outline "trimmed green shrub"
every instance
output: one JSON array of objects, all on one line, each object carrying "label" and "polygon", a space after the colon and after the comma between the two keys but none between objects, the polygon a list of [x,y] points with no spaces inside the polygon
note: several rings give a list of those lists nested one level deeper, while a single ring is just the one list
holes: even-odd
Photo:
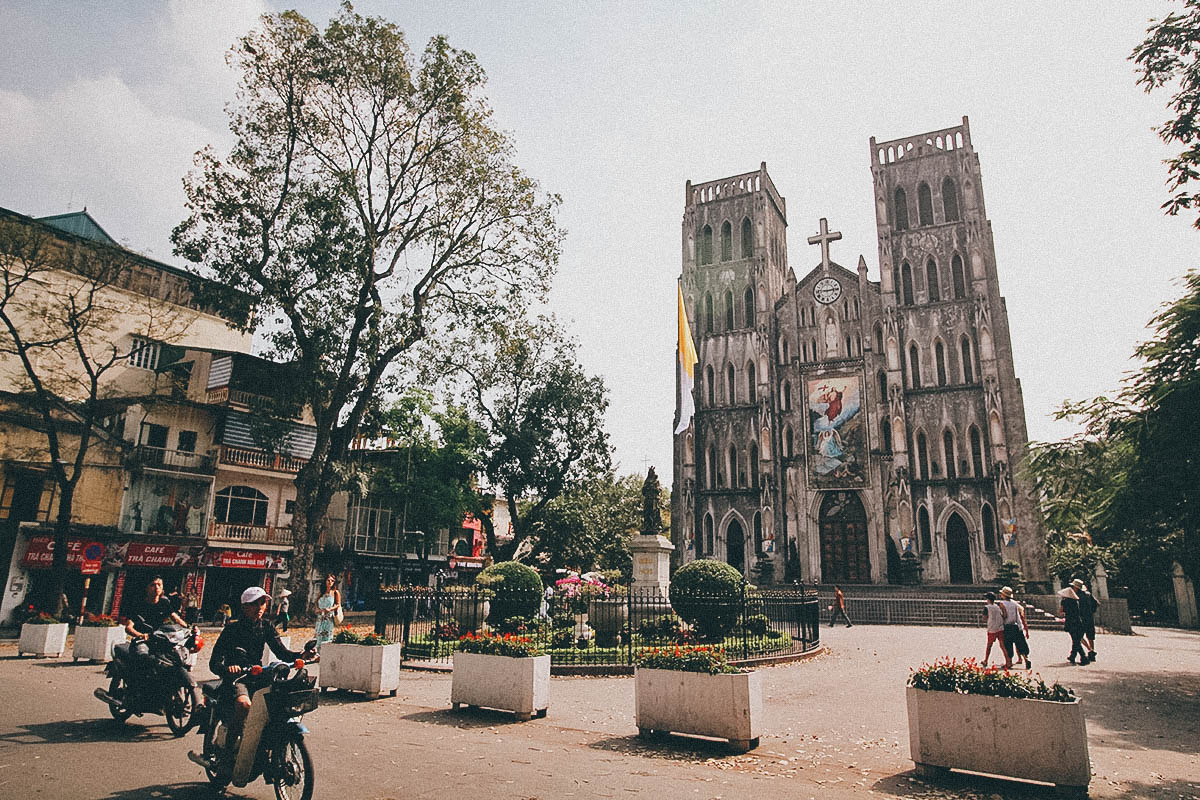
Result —
[{"label": "trimmed green shrub", "polygon": [[697,630],[701,638],[707,641],[721,641],[736,624],[741,608],[744,580],[740,572],[728,564],[714,560],[704,559],[690,562],[679,569],[672,578],[669,591],[671,606],[680,616]]},{"label": "trimmed green shrub", "polygon": [[497,596],[491,601],[490,612],[488,618],[489,623],[495,625],[514,616],[531,617],[537,613],[542,599],[543,583],[537,571],[527,565],[513,561],[495,563],[483,570],[476,581],[477,585],[484,587],[495,592]]},{"label": "trimmed green shrub", "polygon": [[753,614],[744,618],[743,626],[748,635],[759,636],[765,635],[768,630],[770,625],[769,618],[764,614]]}]

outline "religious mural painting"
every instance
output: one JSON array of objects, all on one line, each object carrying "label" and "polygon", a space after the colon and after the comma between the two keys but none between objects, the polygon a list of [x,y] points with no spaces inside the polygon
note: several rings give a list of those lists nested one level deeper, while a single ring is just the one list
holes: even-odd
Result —
[{"label": "religious mural painting", "polygon": [[844,373],[810,377],[806,380],[809,426],[807,445],[808,480],[811,487],[819,489],[843,489],[864,487],[867,482],[867,468],[868,448],[865,418],[862,412],[862,377],[855,373]]}]

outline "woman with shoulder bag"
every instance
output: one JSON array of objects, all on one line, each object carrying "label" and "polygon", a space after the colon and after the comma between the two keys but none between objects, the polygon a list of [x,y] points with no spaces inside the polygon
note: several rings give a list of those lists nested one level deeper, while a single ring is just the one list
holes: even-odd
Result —
[{"label": "woman with shoulder bag", "polygon": [[342,601],[340,593],[336,588],[337,578],[332,574],[327,574],[325,581],[325,592],[316,600],[315,607],[317,618],[315,625],[315,634],[318,648],[321,644],[332,640],[335,626],[343,621]]}]

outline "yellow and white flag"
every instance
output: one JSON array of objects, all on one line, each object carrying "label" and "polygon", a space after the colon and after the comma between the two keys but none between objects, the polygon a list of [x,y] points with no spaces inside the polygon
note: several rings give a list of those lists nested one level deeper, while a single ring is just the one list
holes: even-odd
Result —
[{"label": "yellow and white flag", "polygon": [[688,322],[681,285],[678,285],[678,326],[679,392],[679,421],[674,434],[680,434],[690,426],[694,413],[695,407],[693,394],[695,365],[698,359]]}]

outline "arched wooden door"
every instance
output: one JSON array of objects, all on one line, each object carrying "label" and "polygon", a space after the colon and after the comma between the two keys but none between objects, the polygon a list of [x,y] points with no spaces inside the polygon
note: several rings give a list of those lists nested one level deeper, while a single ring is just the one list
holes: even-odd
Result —
[{"label": "arched wooden door", "polygon": [[726,561],[740,572],[744,572],[745,532],[739,521],[735,518],[729,522],[726,531]]},{"label": "arched wooden door", "polygon": [[858,494],[854,492],[828,492],[821,502],[819,524],[821,552],[822,580],[826,583],[840,582],[865,583],[871,580],[866,513]]},{"label": "arched wooden door", "polygon": [[969,535],[965,523],[958,514],[954,513],[949,518],[946,529],[946,543],[950,582],[968,584],[973,582],[972,573]]}]

